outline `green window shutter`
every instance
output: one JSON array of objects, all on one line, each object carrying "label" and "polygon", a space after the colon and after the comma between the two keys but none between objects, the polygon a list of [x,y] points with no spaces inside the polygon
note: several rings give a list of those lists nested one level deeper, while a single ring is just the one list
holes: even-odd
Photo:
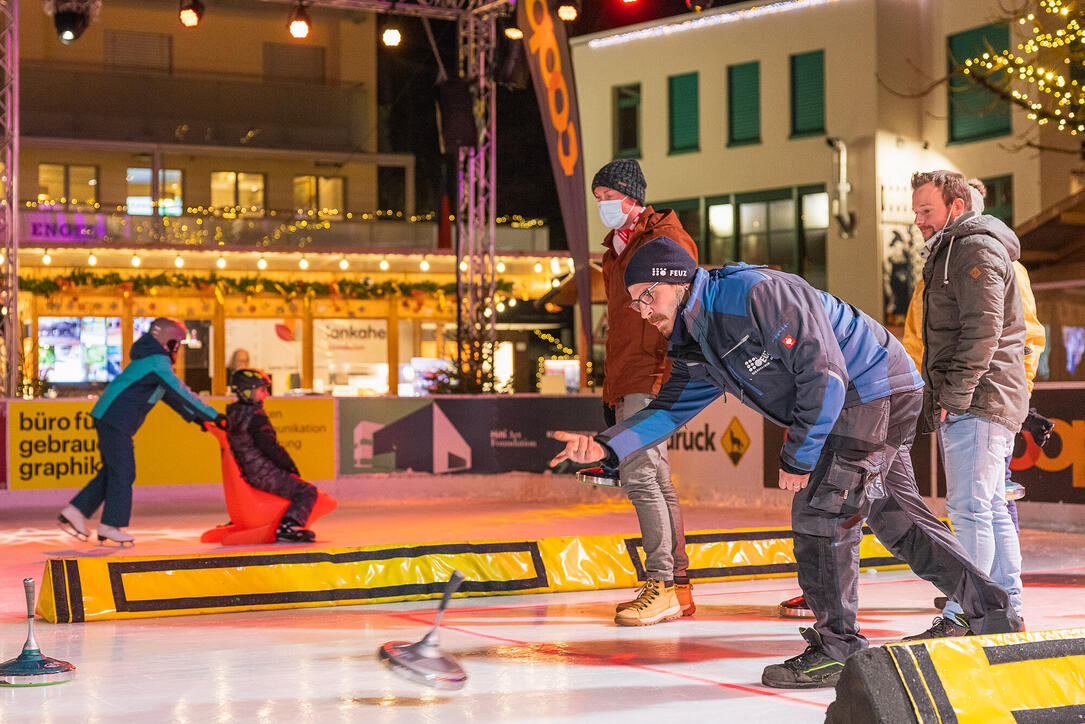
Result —
[{"label": "green window shutter", "polygon": [[[953,35],[948,38],[949,102],[949,142],[972,141],[1006,135],[1012,132],[1010,103],[962,74],[957,70],[968,58],[980,57],[986,52],[998,53],[1009,48],[1009,29],[1007,25],[988,25]],[[1000,71],[991,77],[992,83],[1001,83],[1004,77],[1004,71]]]},{"label": "green window shutter", "polygon": [[759,63],[756,61],[728,67],[728,95],[729,145],[760,142],[760,108]]},{"label": "green window shutter", "polygon": [[670,153],[699,150],[699,112],[698,89],[698,73],[694,72],[669,77],[669,111]]},{"label": "green window shutter", "polygon": [[984,213],[998,218],[1012,228],[1013,224],[1013,179],[1012,175],[981,179],[986,189],[987,194],[984,200],[985,208]]},{"label": "green window shutter", "polygon": [[810,134],[825,133],[825,91],[824,68],[824,50],[819,50],[791,56],[791,105],[792,135],[796,136]]}]

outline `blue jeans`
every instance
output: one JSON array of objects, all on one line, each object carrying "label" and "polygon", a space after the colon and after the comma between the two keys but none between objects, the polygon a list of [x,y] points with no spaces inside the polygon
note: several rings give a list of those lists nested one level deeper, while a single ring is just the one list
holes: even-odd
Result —
[{"label": "blue jeans", "polygon": [[[966,414],[948,415],[939,432],[947,483],[946,506],[957,537],[979,570],[987,574],[1009,597],[1011,606],[1020,615],[1022,607],[1021,556],[1018,535],[1008,511],[1004,493],[1006,457],[1012,453],[1014,435],[1006,428],[992,421]],[[959,614],[963,609],[955,602],[950,600],[945,609],[945,614]]]}]

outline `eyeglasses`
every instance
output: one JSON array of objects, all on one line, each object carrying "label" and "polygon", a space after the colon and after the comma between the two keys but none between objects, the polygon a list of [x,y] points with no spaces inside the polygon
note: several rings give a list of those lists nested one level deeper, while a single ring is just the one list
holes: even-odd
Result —
[{"label": "eyeglasses", "polygon": [[654,296],[651,292],[653,288],[662,282],[656,282],[652,284],[639,295],[638,298],[632,301],[628,306],[635,312],[640,313],[642,305],[647,306],[651,306],[654,301]]}]

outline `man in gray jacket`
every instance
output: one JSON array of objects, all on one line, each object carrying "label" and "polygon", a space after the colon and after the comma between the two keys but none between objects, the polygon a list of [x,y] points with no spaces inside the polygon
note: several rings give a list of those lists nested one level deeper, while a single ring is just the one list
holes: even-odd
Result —
[{"label": "man in gray jacket", "polygon": [[[1008,512],[1003,491],[1006,456],[1012,453],[1014,436],[1028,413],[1028,390],[1024,372],[1025,328],[1022,304],[1012,263],[1020,256],[1020,241],[999,218],[974,213],[967,178],[953,171],[933,171],[912,175],[914,217],[930,252],[924,268],[923,323],[924,353],[921,372],[926,386],[920,432],[938,431],[947,483],[946,507],[958,538],[975,563],[1006,592],[1015,611],[1021,613],[1021,556],[1018,536]],[[914,638],[965,635],[970,629],[959,604],[952,599],[929,631]]]}]

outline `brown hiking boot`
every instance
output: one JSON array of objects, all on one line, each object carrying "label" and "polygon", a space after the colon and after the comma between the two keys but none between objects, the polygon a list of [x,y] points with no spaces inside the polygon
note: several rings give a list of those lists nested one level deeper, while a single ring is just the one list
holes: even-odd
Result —
[{"label": "brown hiking boot", "polygon": [[641,626],[652,625],[661,621],[677,619],[681,616],[681,608],[676,597],[674,586],[665,586],[662,582],[649,578],[642,589],[637,599],[628,607],[618,612],[615,617],[615,622],[620,625],[631,626]]},{"label": "brown hiking boot", "polygon": [[684,617],[692,616],[696,610],[696,606],[693,600],[692,593],[693,583],[681,584],[674,584],[675,594],[681,609],[681,615]]}]

